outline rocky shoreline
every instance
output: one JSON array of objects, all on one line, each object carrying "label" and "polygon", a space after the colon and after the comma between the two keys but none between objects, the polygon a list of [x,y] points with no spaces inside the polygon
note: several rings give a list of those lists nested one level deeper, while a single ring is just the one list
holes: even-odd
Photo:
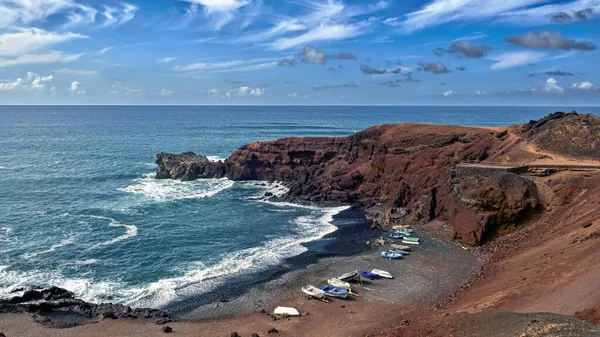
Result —
[{"label": "rocky shoreline", "polygon": [[112,319],[125,318],[154,320],[158,324],[164,324],[171,321],[170,313],[162,310],[146,308],[138,308],[134,309],[128,306],[110,303],[96,304],[77,299],[73,293],[65,289],[57,287],[51,287],[46,289],[38,287],[16,289],[14,297],[0,301],[0,314],[15,313],[32,313],[34,321],[50,328],[68,328],[94,322],[104,319]]},{"label": "rocky shoreline", "polygon": [[[486,261],[471,279],[437,309],[456,303],[458,294],[469,288],[473,298],[461,298],[463,309],[490,293],[485,287],[492,277],[504,276],[497,265],[509,257],[508,252],[527,252],[527,246],[538,237],[553,237],[543,232],[550,220],[536,221],[552,211],[552,207],[568,207],[588,190],[584,181],[595,181],[595,176],[577,174],[573,177],[539,180],[538,176],[546,177],[560,170],[542,169],[524,173],[516,169],[526,163],[544,163],[551,160],[561,165],[573,162],[580,171],[582,160],[600,160],[600,117],[558,112],[537,121],[500,128],[486,128],[415,124],[378,125],[346,137],[303,137],[251,143],[240,147],[225,161],[211,161],[206,157],[189,152],[180,154],[160,153],[156,156],[156,178],[186,181],[209,178],[226,178],[237,181],[247,180],[281,182],[290,190],[282,197],[264,195],[275,200],[331,206],[354,204],[364,210],[374,230],[398,224],[410,224],[439,238],[456,241],[468,246],[484,246]],[[52,287],[23,289],[10,300],[0,300],[0,313],[31,313],[37,322],[49,327],[65,328],[106,319],[125,318],[152,320],[159,324],[170,322],[172,312],[154,309],[137,309],[115,304],[95,304],[76,299],[68,290]],[[567,213],[563,223],[574,224],[572,231],[590,230],[593,222],[583,211],[586,217],[580,225],[569,219],[572,213]],[[587,233],[570,241],[570,245],[581,243],[584,248],[600,235]],[[597,317],[597,307],[580,311],[582,317]],[[521,261],[523,274],[536,266],[544,267],[546,262],[530,266]],[[536,278],[532,275],[519,281],[525,284]],[[568,255],[569,251],[563,248],[559,255]],[[549,254],[540,253],[543,262]],[[513,284],[512,280],[503,285],[507,287]],[[477,163],[469,167],[464,163]]]},{"label": "rocky shoreline", "polygon": [[[225,177],[232,180],[281,181],[289,187],[289,193],[283,197],[286,201],[315,203],[320,205],[359,204],[373,221],[373,229],[398,224],[424,224],[436,220],[449,223],[453,231],[448,238],[458,240],[467,245],[476,246],[513,229],[530,218],[538,209],[539,200],[536,186],[531,179],[509,170],[457,170],[458,165],[465,162],[516,163],[541,159],[537,154],[516,150],[527,144],[558,151],[574,157],[584,157],[598,153],[600,146],[597,140],[600,118],[592,115],[557,112],[538,121],[502,128],[484,128],[406,123],[390,125],[377,125],[347,137],[309,137],[287,138],[243,145],[224,161],[213,162],[202,156],[189,152],[181,154],[159,153],[156,157],[156,178],[188,180]],[[590,140],[585,145],[569,147],[555,143],[564,142],[567,137]]]}]

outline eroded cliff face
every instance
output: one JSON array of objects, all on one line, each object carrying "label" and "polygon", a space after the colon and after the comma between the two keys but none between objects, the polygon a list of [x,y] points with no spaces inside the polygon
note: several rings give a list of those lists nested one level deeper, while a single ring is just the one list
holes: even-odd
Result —
[{"label": "eroded cliff face", "polygon": [[[533,142],[550,149],[553,140],[546,140],[552,133],[572,134],[577,124],[586,123],[593,129],[589,134],[593,134],[599,119],[594,116],[583,118],[576,114],[549,115],[548,119],[519,126],[496,129],[486,128],[415,124],[377,125],[348,137],[324,138],[287,138],[244,145],[233,153],[225,162],[210,162],[204,157],[191,154],[174,155],[162,153],[157,156],[157,178],[169,178],[186,180],[224,176],[233,180],[253,180],[284,181],[291,189],[286,199],[331,204],[358,202],[374,220],[375,227],[401,222],[427,222],[435,219],[449,222],[453,225],[454,237],[470,245],[482,244],[487,238],[502,232],[507,225],[516,225],[528,218],[538,206],[536,186],[526,178],[509,173],[490,176],[458,177],[452,173],[457,164],[466,161],[483,161],[491,155],[505,154],[521,143]],[[561,153],[570,152],[582,155],[598,150],[561,144]]]}]

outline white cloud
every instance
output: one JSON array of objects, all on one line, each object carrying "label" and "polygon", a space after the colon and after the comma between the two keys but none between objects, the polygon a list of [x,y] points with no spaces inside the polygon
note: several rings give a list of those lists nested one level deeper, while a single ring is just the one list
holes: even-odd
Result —
[{"label": "white cloud", "polygon": [[216,71],[247,71],[264,69],[267,67],[272,67],[277,66],[277,62],[280,58],[255,58],[257,59],[243,60],[236,60],[220,62],[201,62],[183,66],[177,65],[172,68],[173,71],[180,72],[193,72]]},{"label": "white cloud", "polygon": [[599,88],[591,82],[587,81],[583,81],[579,82],[576,82],[571,84],[572,89],[580,91],[591,91],[598,90]]},{"label": "white cloud", "polygon": [[491,70],[499,70],[522,66],[538,62],[543,60],[546,54],[541,52],[527,51],[521,51],[517,52],[510,52],[499,55],[494,57],[489,58],[497,62],[491,65]]},{"label": "white cloud", "polygon": [[62,24],[62,29],[69,29],[82,26],[94,24],[97,18],[103,18],[104,22],[101,26],[105,27],[123,24],[133,19],[138,8],[133,5],[125,3],[115,7],[105,6],[101,13],[93,7],[79,3],[77,0],[0,0],[0,29],[17,26],[28,26],[34,23],[47,21],[50,17]]},{"label": "white cloud", "polygon": [[553,78],[548,78],[542,88],[543,91],[549,93],[564,93],[565,89],[559,86],[557,81]]},{"label": "white cloud", "polygon": [[188,11],[188,15],[195,15],[197,11],[197,6],[200,5],[204,9],[204,13],[207,18],[211,19],[211,25],[214,30],[219,31],[233,20],[237,11],[246,6],[252,4],[252,1],[248,0],[184,0],[191,3],[192,3],[192,8]]},{"label": "white cloud", "polygon": [[100,73],[96,70],[75,69],[67,68],[60,68],[53,71],[57,74],[65,75],[69,75],[81,77],[91,77],[96,76]]},{"label": "white cloud", "polygon": [[81,6],[70,0],[4,0],[0,2],[0,28],[4,28],[12,26],[16,24],[28,25],[33,22],[46,20],[50,16],[64,11],[75,10]]},{"label": "white cloud", "polygon": [[24,65],[41,64],[69,63],[77,60],[85,54],[66,54],[59,52],[52,52],[54,53],[24,55],[14,58],[10,59],[6,59],[0,58],[0,68],[18,66]]},{"label": "white cloud", "polygon": [[16,56],[30,53],[45,49],[54,46],[54,45],[78,39],[85,39],[87,36],[71,33],[70,32],[64,33],[49,32],[42,29],[34,28],[17,28],[8,33],[0,34],[0,56]]},{"label": "white cloud", "polygon": [[417,11],[406,14],[406,18],[401,24],[401,31],[407,34],[427,28],[451,22],[458,22],[472,20],[480,20],[492,18],[507,12],[546,2],[545,0],[488,0],[484,1],[478,0],[434,0]]},{"label": "white cloud", "polygon": [[242,86],[238,88],[231,90],[227,90],[211,89],[207,91],[200,91],[208,95],[214,97],[228,98],[249,97],[256,97],[263,96],[266,92],[265,88],[245,86]]},{"label": "white cloud", "polygon": [[278,23],[274,26],[266,30],[254,32],[236,39],[234,39],[234,42],[257,42],[266,40],[271,38],[276,37],[289,32],[303,31],[307,29],[308,27],[300,22],[296,19],[290,19],[288,20],[284,20]]},{"label": "white cloud", "polygon": [[0,82],[0,91],[25,90],[36,90],[38,91],[46,89],[47,87],[54,79],[52,75],[45,76],[41,76],[31,72],[27,72],[25,79],[19,78],[10,81]]},{"label": "white cloud", "polygon": [[477,90],[475,93],[476,96],[482,96],[487,95],[487,92],[482,90]]},{"label": "white cloud", "polygon": [[366,23],[359,23],[355,24],[337,24],[331,25],[323,24],[301,35],[288,38],[280,38],[270,44],[270,47],[275,50],[284,50],[308,44],[319,41],[336,40],[342,40],[358,36],[365,33]]},{"label": "white cloud", "polygon": [[68,89],[69,92],[74,95],[82,95],[86,94],[86,90],[85,89],[80,82],[76,81],[73,81]]},{"label": "white cloud", "polygon": [[163,58],[162,58],[158,60],[157,59],[157,63],[164,63],[164,64],[173,62],[174,61],[178,59],[175,57],[165,57]]},{"label": "white cloud", "polygon": [[290,98],[295,99],[298,97],[298,93],[296,92],[292,92],[294,93],[290,93],[289,92],[288,97],[292,97]]},{"label": "white cloud", "polygon": [[99,51],[98,54],[103,55],[104,55],[111,50],[115,48],[112,46],[108,46],[104,48]]},{"label": "white cloud", "polygon": [[577,17],[576,13],[588,10],[592,10],[586,15],[593,16],[600,12],[600,0],[576,0],[576,1],[545,5],[532,8],[523,9],[519,9],[507,12],[501,14],[498,21],[504,22],[508,22],[519,25],[531,25],[546,24],[552,21],[552,16],[558,13],[564,13],[572,17],[571,21],[576,21]]},{"label": "white cloud", "polygon": [[348,5],[340,0],[296,0],[292,2],[297,10],[292,17],[285,15],[274,15],[274,20],[270,18],[266,20],[273,20],[272,26],[266,29],[251,32],[233,41],[236,42],[255,42],[270,41],[264,44],[275,50],[284,50],[320,41],[341,40],[354,37],[368,33],[368,27],[373,23],[381,19],[366,16],[390,7],[387,1],[377,1],[367,5]]},{"label": "white cloud", "polygon": [[239,89],[239,95],[242,96],[260,96],[264,95],[266,90],[263,88],[253,88],[246,86],[241,86]]},{"label": "white cloud", "polygon": [[105,6],[103,11],[100,13],[104,18],[104,22],[100,27],[120,26],[130,21],[134,18],[137,11],[138,7],[130,4],[124,3],[121,7],[117,7]]},{"label": "white cloud", "polygon": [[95,22],[98,11],[91,7],[80,5],[75,5],[73,11],[67,14],[68,20],[63,26],[63,29],[68,29],[92,24]]},{"label": "white cloud", "polygon": [[449,91],[445,91],[442,95],[446,97],[449,97],[454,95],[454,92],[451,90],[447,90]]},{"label": "white cloud", "polygon": [[160,94],[160,96],[166,97],[169,96],[174,95],[176,92],[172,90],[165,89],[161,89]]}]

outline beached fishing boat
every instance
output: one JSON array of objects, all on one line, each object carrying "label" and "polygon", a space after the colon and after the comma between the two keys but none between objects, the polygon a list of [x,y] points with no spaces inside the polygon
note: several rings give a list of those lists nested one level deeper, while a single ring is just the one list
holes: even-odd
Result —
[{"label": "beached fishing boat", "polygon": [[381,277],[377,274],[376,274],[366,271],[360,271],[360,275],[363,279],[364,278],[371,280],[378,279]]},{"label": "beached fishing boat", "polygon": [[407,251],[396,249],[391,248],[391,249],[387,250],[394,253],[398,253],[404,255],[409,255],[409,252]]},{"label": "beached fishing boat", "polygon": [[346,289],[340,288],[330,285],[324,285],[320,290],[324,292],[326,296],[340,298],[346,298],[350,292]]},{"label": "beached fishing boat", "polygon": [[407,235],[412,233],[415,231],[412,229],[397,229],[393,230],[397,233],[400,233],[407,234]]},{"label": "beached fishing boat", "polygon": [[409,229],[410,227],[410,225],[396,225],[392,226],[392,229]]},{"label": "beached fishing boat", "polygon": [[274,315],[279,315],[296,316],[300,316],[300,314],[297,310],[297,309],[289,307],[285,307],[279,306],[274,311]]},{"label": "beached fishing boat", "polygon": [[395,244],[391,244],[391,248],[396,249],[398,249],[406,251],[410,251],[412,248],[412,247],[404,245]]},{"label": "beached fishing boat", "polygon": [[351,290],[351,286],[350,283],[342,281],[336,278],[332,278],[327,280],[328,284],[333,286],[336,287],[348,290]]},{"label": "beached fishing boat", "polygon": [[421,240],[418,237],[406,236],[403,238],[403,240],[408,241],[413,241],[417,242]]},{"label": "beached fishing boat", "polygon": [[325,293],[320,289],[311,285],[307,285],[309,286],[302,287],[302,291],[307,295],[310,297],[316,298],[319,299],[323,299],[325,295]]},{"label": "beached fishing boat", "polygon": [[376,274],[383,278],[393,279],[393,277],[389,272],[377,269],[374,269],[370,272]]},{"label": "beached fishing boat", "polygon": [[381,251],[381,256],[385,258],[392,259],[401,259],[403,258],[403,254],[395,253],[388,251],[383,251],[382,253]]},{"label": "beached fishing boat", "polygon": [[419,242],[417,241],[403,240],[402,243],[406,244],[415,245],[419,245]]},{"label": "beached fishing boat", "polygon": [[338,279],[345,282],[358,279],[359,275],[358,270],[355,270],[355,271],[347,273],[344,274],[336,278]]},{"label": "beached fishing boat", "polygon": [[390,233],[389,237],[393,239],[400,239],[404,237],[406,235],[402,233]]}]

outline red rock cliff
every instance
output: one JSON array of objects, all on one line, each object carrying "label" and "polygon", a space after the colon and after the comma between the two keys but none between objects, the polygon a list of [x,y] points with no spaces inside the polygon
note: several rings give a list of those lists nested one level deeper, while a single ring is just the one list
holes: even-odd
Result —
[{"label": "red rock cliff", "polygon": [[[484,161],[491,156],[501,158],[523,144],[537,141],[545,147],[549,147],[548,133],[556,134],[556,129],[564,131],[560,137],[569,137],[569,133],[581,132],[574,127],[582,123],[597,125],[599,119],[594,116],[584,117],[573,113],[552,115],[546,119],[519,126],[498,129],[409,123],[392,125],[377,125],[348,137],[324,138],[287,138],[244,145],[233,153],[225,162],[224,172],[221,163],[211,163],[201,158],[198,164],[190,165],[188,152],[183,169],[171,155],[159,154],[157,161],[159,165],[157,178],[175,178],[164,172],[172,171],[187,179],[195,175],[186,171],[185,167],[193,167],[196,172],[203,172],[197,177],[207,177],[207,172],[223,173],[232,180],[256,180],[285,181],[290,188],[288,199],[324,203],[340,203],[359,202],[379,226],[399,222],[427,222],[434,219],[451,222],[455,238],[471,245],[482,244],[487,236],[494,235],[502,226],[517,224],[528,217],[537,207],[537,194],[535,184],[523,177],[507,172],[465,178],[452,173],[456,165],[464,161]],[[567,152],[574,148],[564,144],[559,147],[551,147],[558,152]],[[577,146],[576,154],[588,154],[590,150]],[[172,167],[166,170],[163,164],[165,158],[169,159]]]}]

